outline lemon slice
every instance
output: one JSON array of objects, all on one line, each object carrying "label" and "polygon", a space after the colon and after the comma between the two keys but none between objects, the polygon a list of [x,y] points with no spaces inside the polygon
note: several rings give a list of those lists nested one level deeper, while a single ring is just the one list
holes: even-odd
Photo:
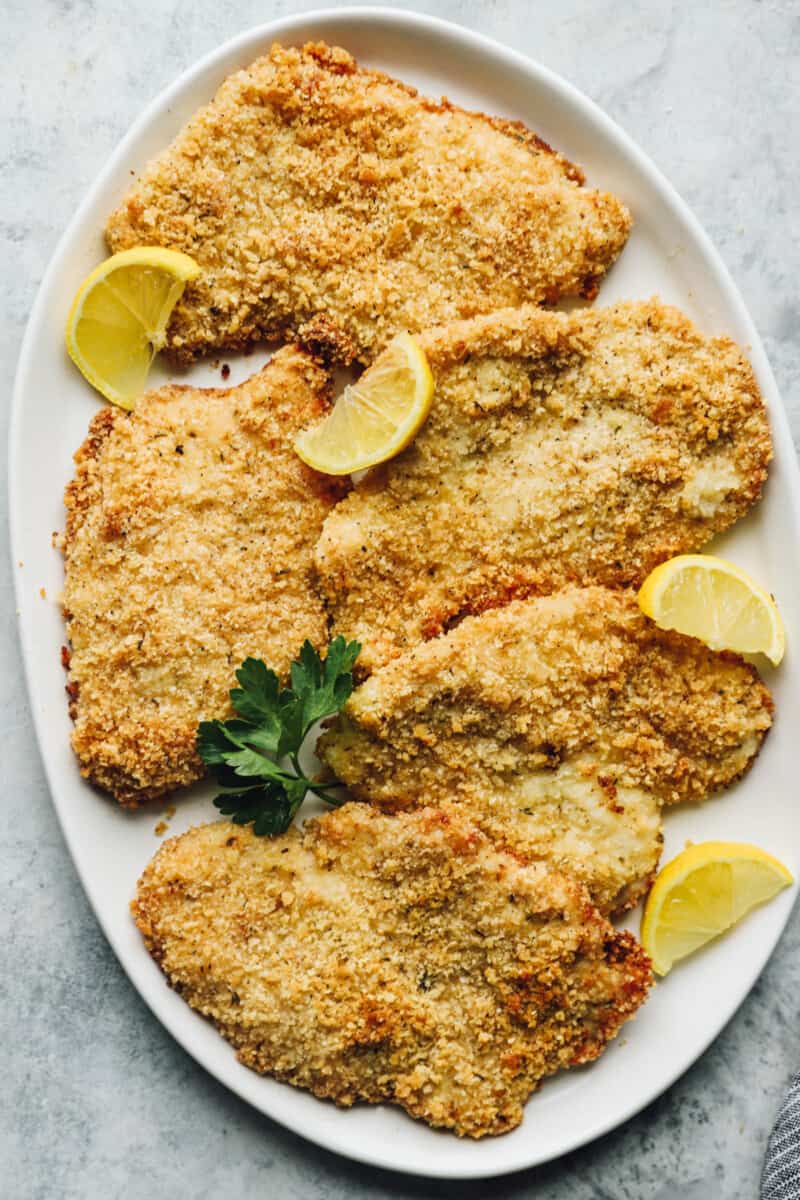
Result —
[{"label": "lemon slice", "polygon": [[433,399],[434,381],[424,352],[411,336],[404,333],[395,338],[356,382],[345,389],[326,418],[318,425],[301,433],[294,443],[296,452],[304,462],[318,471],[332,475],[347,475],[385,461],[398,453],[410,443],[427,417]]},{"label": "lemon slice", "polygon": [[784,655],[785,633],[780,615],[773,598],[742,570],[730,562],[712,556],[682,555],[671,559],[654,569],[643,583],[638,595],[640,609],[663,629],[673,629],[700,639],[713,650],[732,650],[741,653],[763,653],[776,667]]},{"label": "lemon slice", "polygon": [[187,283],[200,273],[199,265],[189,255],[159,247],[142,246],[118,253],[107,259],[88,275],[79,288],[70,307],[65,334],[68,353],[87,380],[109,400],[129,410],[142,393],[154,354],[163,346],[168,320]]},{"label": "lemon slice", "polygon": [[771,899],[780,891],[793,883],[793,876],[780,861],[756,846],[740,843],[711,841],[690,846],[660,871],[648,897],[642,922],[641,939],[657,973],[664,976],[678,960],[692,953],[736,923],[753,908]]}]

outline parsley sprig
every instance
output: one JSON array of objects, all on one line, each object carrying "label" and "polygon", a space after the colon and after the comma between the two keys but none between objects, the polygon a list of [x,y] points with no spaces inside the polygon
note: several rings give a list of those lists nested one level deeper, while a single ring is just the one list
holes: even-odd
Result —
[{"label": "parsley sprig", "polygon": [[343,802],[308,778],[300,765],[299,752],[310,729],[319,719],[338,713],[353,691],[352,669],[361,647],[338,636],[330,643],[324,662],[309,641],[305,642],[298,658],[291,664],[291,687],[281,688],[279,677],[259,659],[247,658],[235,675],[240,686],[231,690],[230,697],[238,718],[200,722],[197,735],[197,751],[224,791],[214,799],[215,806],[236,824],[252,823],[256,835],[274,835],[287,830],[309,790],[334,807]]}]

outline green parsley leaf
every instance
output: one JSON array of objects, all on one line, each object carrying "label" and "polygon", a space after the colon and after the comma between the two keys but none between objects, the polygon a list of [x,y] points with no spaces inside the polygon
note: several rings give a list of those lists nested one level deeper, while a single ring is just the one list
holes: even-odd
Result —
[{"label": "green parsley leaf", "polygon": [[299,754],[307,734],[317,721],[339,712],[353,691],[352,670],[361,647],[338,636],[330,644],[324,661],[308,640],[291,666],[291,687],[282,690],[278,676],[260,660],[248,657],[235,674],[240,686],[231,690],[229,698],[238,716],[226,722],[217,720],[200,722],[197,733],[197,751],[219,784],[227,789],[215,798],[214,805],[237,824],[252,823],[255,834],[272,836],[288,829],[309,789],[333,807],[343,802],[305,776],[299,762]]},{"label": "green parsley leaf", "polygon": [[299,659],[292,664],[291,671],[292,687],[296,697],[303,703],[303,721],[306,731],[318,720],[338,712],[352,693],[353,688],[352,669],[361,647],[357,642],[348,643],[339,635],[331,643],[324,663],[308,641],[303,646]]},{"label": "green parsley leaf", "polygon": [[247,658],[236,673],[236,677],[241,686],[230,691],[230,695],[233,706],[243,719],[258,726],[262,734],[262,745],[265,750],[269,747],[273,753],[277,751],[282,729],[280,714],[281,695],[280,682],[275,672],[269,670],[261,660]]}]

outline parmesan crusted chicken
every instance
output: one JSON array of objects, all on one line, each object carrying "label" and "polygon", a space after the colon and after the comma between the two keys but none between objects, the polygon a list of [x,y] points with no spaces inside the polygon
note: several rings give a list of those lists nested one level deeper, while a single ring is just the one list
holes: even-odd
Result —
[{"label": "parmesan crusted chicken", "polygon": [[743,515],[759,497],[772,451],[767,416],[751,368],[731,340],[703,336],[684,315],[653,300],[561,314],[524,306],[431,331],[421,339],[435,377],[435,399],[427,422],[409,449],[364,479],[327,519],[315,556],[336,631],[363,642],[360,669],[369,671],[464,616],[519,596],[552,592],[571,584],[638,585],[655,565],[673,555],[696,550]]},{"label": "parmesan crusted chicken", "polygon": [[140,880],[132,911],[149,950],[174,988],[233,1044],[243,1064],[348,1107],[358,1101],[395,1103],[423,1121],[472,1137],[503,1133],[521,1122],[523,1105],[545,1075],[595,1059],[645,998],[651,979],[648,957],[630,934],[616,931],[592,905],[583,886],[540,863],[527,864],[491,843],[458,811],[427,809],[390,818],[365,805],[352,804],[275,839],[257,838],[249,829],[222,822],[193,829],[162,846]]},{"label": "parmesan crusted chicken", "polygon": [[714,653],[694,639],[659,630],[640,613],[633,594],[594,587],[523,601],[467,619],[447,635],[421,645],[378,671],[353,694],[334,726],[322,736],[317,752],[355,796],[392,811],[453,801],[497,843],[546,861],[585,882],[595,903],[605,912],[623,910],[637,901],[656,872],[661,846],[661,810],[664,805],[701,799],[736,780],[750,766],[771,723],[772,700],[753,668],[734,656]]},{"label": "parmesan crusted chicken", "polygon": [[435,104],[393,78],[360,68],[346,51],[319,43],[296,49],[274,45],[269,54],[226,79],[210,104],[194,115],[173,143],[145,171],[107,222],[106,237],[112,252],[139,244],[160,245],[190,253],[203,269],[199,279],[188,286],[170,321],[166,348],[185,362],[213,349],[242,347],[256,339],[298,335],[341,360],[368,359],[396,330],[416,331],[511,304],[556,300],[561,295],[591,295],[625,243],[630,227],[630,213],[616,197],[583,187],[583,174],[521,124],[464,111],[444,101]]},{"label": "parmesan crusted chicken", "polygon": [[133,413],[105,407],[93,419],[87,439],[76,455],[77,473],[66,491],[67,524],[62,541],[66,572],[64,602],[71,651],[67,651],[74,746],[84,775],[131,807],[198,778],[204,769],[194,747],[198,720],[230,716],[228,693],[241,660],[256,655],[284,673],[306,637],[319,647],[327,643],[327,620],[312,579],[312,552],[324,519],[339,493],[303,465],[290,447],[298,427],[321,416],[327,407],[327,376],[309,357],[296,349],[283,349],[262,371],[237,388],[213,390],[168,386],[144,396]]}]

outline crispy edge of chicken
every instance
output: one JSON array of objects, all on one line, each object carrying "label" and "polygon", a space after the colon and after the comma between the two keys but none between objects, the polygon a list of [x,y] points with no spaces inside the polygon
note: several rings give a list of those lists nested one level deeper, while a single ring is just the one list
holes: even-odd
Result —
[{"label": "crispy edge of chicken", "polygon": [[364,674],[470,614],[517,597],[552,592],[571,585],[639,586],[651,569],[674,554],[696,550],[744,515],[760,496],[772,450],[767,414],[751,367],[732,340],[703,335],[683,314],[654,300],[562,314],[529,307],[507,310],[431,331],[421,338],[436,381],[430,417],[410,448],[363,479],[326,519],[314,559],[336,632],[358,639],[364,647],[357,666]]},{"label": "crispy edge of chicken", "polygon": [[61,541],[65,565],[64,606],[69,647],[63,651],[73,726],[72,743],[84,776],[131,808],[194,781],[205,772],[194,745],[198,720],[232,715],[228,696],[237,666],[249,655],[260,657],[283,675],[306,637],[319,649],[327,643],[327,617],[313,581],[312,552],[323,520],[342,489],[305,468],[291,448],[296,430],[328,409],[328,376],[305,352],[285,347],[256,375],[233,389],[203,389],[170,385],[148,393],[131,413],[106,406],[93,417],[87,438],[75,455],[76,472],[65,493],[66,529]]},{"label": "crispy edge of chicken", "polygon": [[420,331],[440,323],[511,304],[552,301],[565,294],[590,296],[627,241],[631,214],[615,196],[583,187],[583,174],[523,125],[422,98],[414,89],[379,72],[362,69],[344,49],[311,42],[300,49],[274,44],[268,54],[225,79],[212,101],[192,117],[168,149],[151,162],[107,221],[106,238],[112,252],[146,242],[181,250],[198,260],[203,274],[186,289],[169,322],[166,348],[185,362],[211,350],[242,348],[256,340],[299,336],[334,360],[368,359],[398,330]]},{"label": "crispy edge of chicken", "polygon": [[429,809],[392,817],[353,803],[278,838],[257,838],[249,829],[223,822],[202,826],[164,844],[143,873],[131,908],[147,947],[173,987],[196,1010],[212,1020],[246,1066],[348,1107],[358,1101],[394,1103],[431,1125],[473,1137],[503,1133],[521,1122],[522,1106],[546,1075],[596,1058],[644,1000],[651,980],[649,959],[630,933],[616,931],[590,903],[584,887],[540,863],[529,864],[494,846],[461,812]]},{"label": "crispy edge of chicken", "polygon": [[456,804],[495,841],[525,855],[543,858],[584,882],[598,907],[605,912],[621,911],[634,905],[652,882],[661,852],[661,808],[681,801],[698,801],[736,781],[752,763],[771,724],[772,700],[755,670],[736,656],[712,652],[695,639],[658,629],[640,613],[634,595],[594,587],[514,603],[465,620],[451,632],[418,647],[374,673],[353,695],[318,745],[319,756],[356,797],[392,811],[449,802]]}]

